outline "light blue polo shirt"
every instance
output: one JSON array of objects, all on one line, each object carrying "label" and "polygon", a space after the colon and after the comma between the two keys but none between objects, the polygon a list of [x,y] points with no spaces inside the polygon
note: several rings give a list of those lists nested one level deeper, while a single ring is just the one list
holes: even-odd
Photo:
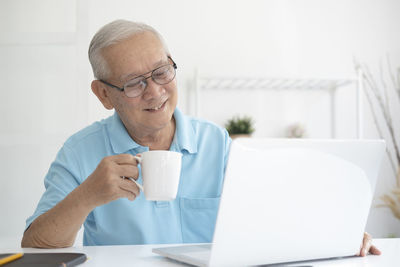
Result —
[{"label": "light blue polo shirt", "polygon": [[[180,110],[176,108],[174,115],[176,122],[176,131],[170,150],[182,153],[182,167],[177,198],[172,201],[146,201],[143,192],[133,201],[122,198],[96,208],[90,213],[84,223],[83,245],[109,245],[211,242],[214,230],[230,143],[231,141],[226,130],[210,122],[189,117],[182,114]],[[26,228],[40,215],[49,210],[68,195],[71,191],[82,183],[95,169],[101,160],[107,156],[128,153],[133,155],[150,150],[133,141],[126,130],[117,113],[110,117],[87,127],[70,137],[59,151],[55,160],[51,165],[44,182],[46,189],[33,215],[26,220]],[[143,182],[140,174],[139,183]]]}]

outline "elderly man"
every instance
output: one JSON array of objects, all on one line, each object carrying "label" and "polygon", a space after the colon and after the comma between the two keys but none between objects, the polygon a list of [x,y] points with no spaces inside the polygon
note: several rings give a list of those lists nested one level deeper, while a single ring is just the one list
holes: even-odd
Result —
[{"label": "elderly man", "polygon": [[[32,217],[28,218],[22,243],[22,247],[67,247],[73,244],[79,228],[84,225],[84,245],[211,242],[231,139],[225,130],[209,122],[188,117],[176,108],[177,100],[176,65],[167,47],[159,33],[148,25],[121,20],[106,25],[97,32],[90,45],[89,56],[95,78],[91,85],[92,90],[106,109],[115,109],[115,115],[95,123],[75,134],[66,141],[51,166],[45,180],[46,189]],[[120,177],[141,178],[134,155],[150,150],[170,150],[182,153],[182,168],[178,194],[174,202],[146,201],[134,182]],[[372,253],[380,252],[370,244],[370,237],[366,234],[361,249],[361,255],[365,255],[368,250]]]}]

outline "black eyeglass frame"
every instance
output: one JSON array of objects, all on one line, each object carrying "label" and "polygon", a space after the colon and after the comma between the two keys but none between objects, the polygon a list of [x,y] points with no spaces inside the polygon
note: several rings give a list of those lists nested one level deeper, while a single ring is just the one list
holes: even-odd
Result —
[{"label": "black eyeglass frame", "polygon": [[[144,77],[144,80],[147,80],[148,78],[152,78],[153,81],[157,84],[162,85],[167,84],[172,81],[175,78],[176,74],[176,70],[174,76],[171,80],[166,83],[161,84],[155,81],[153,77],[152,76],[153,72],[161,68],[171,64],[166,64],[164,65],[163,65],[154,69],[153,70],[143,74],[135,77],[130,80],[132,80],[140,77]],[[104,80],[100,79],[98,80],[103,83],[120,91],[125,91],[125,84],[123,88],[114,85]],[[173,59],[169,56],[168,55],[168,59],[169,59],[172,61],[172,65],[175,71],[177,68],[177,66]],[[147,83],[146,86],[143,90],[142,93],[136,96],[135,96],[131,98],[137,97],[143,94],[147,87]],[[150,74],[148,77],[145,77],[146,74]],[[126,95],[127,94],[124,94],[128,97],[130,97]]]}]

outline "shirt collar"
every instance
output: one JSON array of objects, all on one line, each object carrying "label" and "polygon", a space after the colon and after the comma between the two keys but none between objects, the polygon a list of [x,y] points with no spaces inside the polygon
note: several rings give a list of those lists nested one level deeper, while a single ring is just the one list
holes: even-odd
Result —
[{"label": "shirt collar", "polygon": [[177,107],[174,112],[174,116],[176,123],[176,128],[174,140],[173,142],[176,142],[179,150],[182,152],[182,150],[185,150],[190,153],[197,153],[197,140],[193,126],[189,117],[185,116]]},{"label": "shirt collar", "polygon": [[[197,142],[194,129],[189,118],[184,115],[177,107],[174,112],[174,116],[176,124],[176,128],[172,146],[176,145],[179,151],[185,150],[190,153],[197,153]],[[113,116],[111,116],[109,125],[108,126],[108,132],[110,140],[111,145],[114,153],[119,154],[124,153],[130,150],[139,148],[143,146],[138,144],[132,139],[128,133],[117,112],[115,112]]]},{"label": "shirt collar", "polygon": [[113,116],[112,115],[110,123],[108,126],[108,132],[112,148],[115,153],[118,154],[124,153],[130,150],[141,146],[135,142],[130,136],[127,131],[118,114],[115,112]]}]

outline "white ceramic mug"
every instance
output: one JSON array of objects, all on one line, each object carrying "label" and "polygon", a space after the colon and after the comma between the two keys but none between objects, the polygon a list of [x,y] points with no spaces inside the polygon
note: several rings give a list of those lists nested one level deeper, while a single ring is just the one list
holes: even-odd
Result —
[{"label": "white ceramic mug", "polygon": [[144,193],[147,200],[158,201],[169,201],[175,199],[177,194],[179,184],[181,168],[181,162],[182,154],[178,152],[158,150],[154,150],[141,153],[141,157],[135,156],[135,157],[141,166],[143,185],[132,179]]}]

